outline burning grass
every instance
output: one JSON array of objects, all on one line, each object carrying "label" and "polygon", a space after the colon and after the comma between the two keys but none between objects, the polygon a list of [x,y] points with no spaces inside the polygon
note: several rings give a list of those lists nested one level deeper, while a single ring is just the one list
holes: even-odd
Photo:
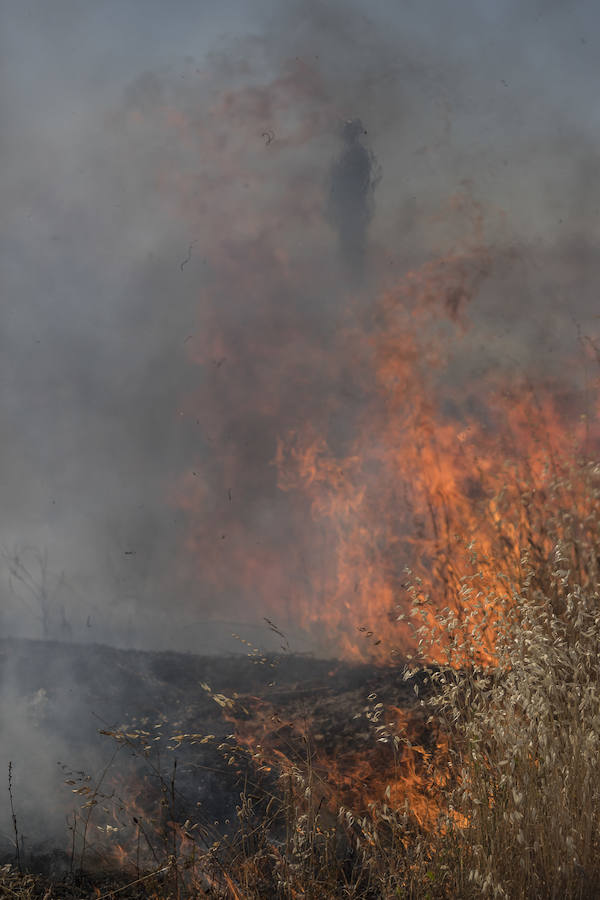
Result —
[{"label": "burning grass", "polygon": [[[387,688],[370,688],[342,703],[340,698],[217,695],[235,738],[221,748],[234,768],[245,757],[247,777],[232,829],[201,855],[200,869],[215,879],[207,895],[306,897],[592,897],[599,893],[597,772],[600,711],[597,688],[600,503],[600,468],[588,460],[598,453],[598,383],[586,369],[599,361],[596,342],[580,339],[585,378],[574,360],[562,361],[570,373],[559,379],[492,368],[473,379],[460,364],[469,351],[467,308],[494,261],[478,234],[468,247],[415,269],[380,297],[363,320],[349,315],[323,362],[323,382],[337,388],[339,377],[358,395],[340,432],[316,415],[284,427],[278,400],[260,414],[279,427],[274,466],[279,490],[289,503],[292,540],[258,551],[237,522],[226,555],[213,552],[201,482],[182,491],[190,526],[187,548],[206,579],[236,595],[249,591],[273,619],[280,612],[340,659],[375,662],[386,672]],[[351,373],[333,362],[354,361]]]},{"label": "burning grass", "polygon": [[[108,731],[108,738],[139,763],[137,788],[125,776],[118,792],[108,776],[100,783],[86,782],[87,829],[103,847],[104,859],[112,859],[113,881],[91,876],[93,854],[79,831],[77,862],[62,885],[5,867],[0,873],[6,896],[310,898],[452,897],[596,897],[600,888],[600,608],[598,602],[598,526],[600,522],[600,467],[585,463],[546,484],[544,539],[553,551],[541,553],[538,536],[532,533],[512,578],[499,579],[505,591],[490,590],[486,561],[472,544],[456,604],[440,610],[417,577],[408,576],[411,601],[407,621],[415,640],[411,665],[366,672],[343,693],[343,678],[321,693],[313,686],[276,686],[261,696],[197,687],[218,714],[227,734],[198,733],[188,727],[195,717],[152,728],[136,723]],[[193,771],[184,765],[209,747],[223,779],[229,771],[235,802],[232,815],[208,822],[200,807],[185,801]],[[161,763],[150,742],[162,727],[167,735]],[[273,678],[274,659],[262,657],[252,663]],[[557,501],[574,495],[580,498],[576,507]],[[494,635],[493,658],[488,655],[490,627]]]},{"label": "burning grass", "polygon": [[[544,523],[546,536],[554,536],[553,552],[543,559],[523,553],[517,575],[501,595],[476,589],[487,581],[475,548],[471,547],[471,573],[462,575],[461,606],[438,610],[417,579],[411,586],[412,603],[409,617],[418,642],[418,665],[405,673],[417,693],[433,737],[428,750],[412,743],[405,722],[381,724],[375,716],[373,739],[385,739],[396,748],[402,739],[412,753],[387,768],[388,785],[373,794],[365,812],[365,796],[354,811],[341,806],[334,837],[344,848],[341,856],[332,850],[332,834],[312,819],[319,778],[312,760],[296,776],[299,787],[293,807],[299,837],[280,881],[271,885],[275,896],[438,897],[596,897],[600,888],[600,794],[597,777],[600,754],[600,610],[598,604],[599,468],[585,463],[572,477],[586,480],[585,509],[549,503]],[[392,792],[396,777],[421,793],[421,810],[410,796],[404,806]],[[565,497],[573,485],[562,479],[549,482],[547,498]],[[493,623],[493,664],[480,651],[488,645],[490,616]],[[415,756],[426,762],[415,778]],[[254,883],[248,896],[262,896]],[[432,658],[443,661],[434,666],[423,664]]]}]

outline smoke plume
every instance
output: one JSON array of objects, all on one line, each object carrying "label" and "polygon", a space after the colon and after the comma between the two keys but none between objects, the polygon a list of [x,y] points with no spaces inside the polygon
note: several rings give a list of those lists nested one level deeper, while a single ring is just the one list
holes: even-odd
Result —
[{"label": "smoke plume", "polygon": [[[229,623],[215,637],[216,620],[245,622],[257,629],[276,595],[284,618],[293,624],[295,587],[329,565],[318,542],[299,551],[290,571],[284,561],[303,543],[308,513],[291,509],[274,464],[279,439],[309,422],[341,456],[349,447],[358,416],[370,399],[369,360],[356,349],[355,331],[377,329],[378,298],[408,275],[452,258],[450,279],[436,269],[448,317],[468,331],[448,360],[446,378],[462,397],[487,373],[515,372],[582,385],[585,374],[574,350],[580,337],[594,334],[597,218],[595,84],[596,59],[588,42],[597,15],[584,4],[466,4],[462,7],[346,3],[225,3],[216,13],[188,2],[80,4],[62,0],[48,10],[26,0],[2,11],[3,166],[0,178],[3,294],[2,353],[1,541],[6,562],[25,549],[47,559],[46,576],[54,587],[44,626],[50,636],[152,647],[232,648]],[[6,565],[2,566],[3,632],[41,637],[40,611],[17,596]]]}]

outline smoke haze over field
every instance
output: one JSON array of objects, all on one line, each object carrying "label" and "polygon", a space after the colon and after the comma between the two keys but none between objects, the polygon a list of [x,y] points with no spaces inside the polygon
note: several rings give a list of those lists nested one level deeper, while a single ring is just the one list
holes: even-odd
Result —
[{"label": "smoke haze over field", "polygon": [[[190,650],[216,646],[205,620],[262,621],[260,590],[285,597],[288,586],[273,562],[300,538],[273,465],[279,437],[309,421],[343,450],[357,409],[365,402],[364,360],[354,357],[349,333],[369,318],[380,291],[430,259],[458,253],[473,261],[475,295],[447,297],[449,309],[472,324],[447,376],[467,385],[489,370],[520,371],[581,385],[584,373],[565,359],[575,357],[578,335],[597,332],[599,191],[598,10],[593,3],[351,2],[169,2],[21,2],[0,10],[2,135],[0,254],[2,278],[0,539],[7,559],[23,553],[35,582],[26,599],[10,587],[8,564],[2,569],[2,631],[40,636],[36,591],[42,587],[35,552],[47,549],[52,595],[51,636]],[[257,570],[242,593],[236,573],[241,550],[255,547]],[[342,135],[348,121],[362,122],[366,136]]]}]

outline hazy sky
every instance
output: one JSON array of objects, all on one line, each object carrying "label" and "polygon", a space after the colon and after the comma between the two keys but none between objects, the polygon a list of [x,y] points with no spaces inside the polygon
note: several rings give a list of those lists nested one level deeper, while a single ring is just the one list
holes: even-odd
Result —
[{"label": "hazy sky", "polygon": [[[2,281],[0,332],[0,496],[2,545],[46,547],[53,573],[64,571],[69,587],[56,603],[63,606],[76,636],[113,639],[185,643],[191,621],[214,617],[255,619],[252,597],[235,597],[199,574],[192,589],[184,549],[189,512],[180,494],[197,477],[204,491],[188,493],[196,529],[221,541],[236,528],[278,549],[291,536],[271,465],[279,432],[335,406],[335,435],[344,432],[348,359],[324,372],[326,353],[351,297],[366,314],[380,289],[429,257],[482,244],[493,248],[493,270],[472,307],[473,351],[455,364],[465,377],[484,366],[551,366],[576,340],[577,328],[595,328],[599,210],[598,6],[591,2],[347,2],[205,2],[18,0],[0,3],[0,270]],[[341,123],[358,117],[367,131],[363,141],[379,167],[362,284],[345,264],[327,208],[332,169],[342,150]],[[17,607],[5,585],[6,627],[15,628]],[[20,606],[20,625],[33,633],[38,628],[29,611]]]}]

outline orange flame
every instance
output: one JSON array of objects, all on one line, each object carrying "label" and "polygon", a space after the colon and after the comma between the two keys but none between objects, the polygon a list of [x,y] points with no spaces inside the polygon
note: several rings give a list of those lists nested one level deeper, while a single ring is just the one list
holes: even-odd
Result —
[{"label": "orange flame", "polygon": [[[481,376],[476,383],[460,374],[460,361],[470,348],[466,307],[492,264],[488,250],[479,247],[425,264],[380,298],[368,323],[356,323],[337,336],[332,352],[353,360],[361,399],[348,414],[351,436],[340,437],[323,426],[323,411],[280,432],[274,457],[278,489],[289,498],[294,539],[291,545],[252,543],[241,521],[229,520],[226,559],[206,558],[206,525],[195,519],[186,546],[202,563],[202,577],[230,592],[243,591],[260,613],[274,617],[283,629],[290,623],[315,637],[321,648],[338,657],[390,661],[390,653],[409,651],[415,640],[397,615],[406,611],[407,568],[438,608],[463,609],[468,597],[462,579],[472,571],[475,545],[480,573],[480,596],[504,597],[519,577],[522,550],[534,544],[540,554],[551,555],[553,537],[544,531],[544,509],[550,483],[598,444],[597,383],[567,387],[547,378],[530,382],[526,377],[498,372]],[[194,517],[203,503],[203,481],[186,482],[180,501]],[[583,477],[571,476],[568,502],[585,517],[586,490]],[[235,450],[227,449],[223,466],[235,477]],[[493,632],[487,628],[488,657],[493,654]],[[331,368],[331,359],[324,359],[323,372]],[[586,349],[593,356],[593,342]]]}]

